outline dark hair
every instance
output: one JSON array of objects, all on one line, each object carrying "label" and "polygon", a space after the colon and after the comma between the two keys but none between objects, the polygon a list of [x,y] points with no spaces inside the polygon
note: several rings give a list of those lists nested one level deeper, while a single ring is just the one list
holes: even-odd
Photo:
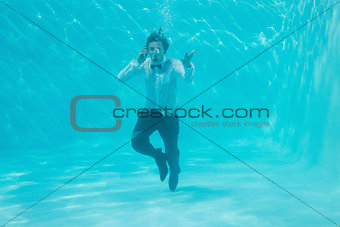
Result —
[{"label": "dark hair", "polygon": [[161,27],[158,32],[155,32],[151,33],[147,39],[146,44],[147,49],[150,42],[158,42],[158,41],[162,43],[164,50],[164,54],[165,54],[169,46],[169,43],[167,39],[163,33],[162,34]]}]

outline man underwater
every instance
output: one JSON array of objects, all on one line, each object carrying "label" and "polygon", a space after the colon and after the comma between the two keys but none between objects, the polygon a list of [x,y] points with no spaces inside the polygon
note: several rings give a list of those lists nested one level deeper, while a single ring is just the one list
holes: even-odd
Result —
[{"label": "man underwater", "polygon": [[[171,115],[164,111],[165,108],[175,110],[176,106],[177,82],[179,78],[190,83],[192,82],[194,73],[194,66],[191,60],[195,49],[190,54],[186,53],[183,59],[179,60],[172,58],[166,57],[165,54],[169,46],[169,42],[159,28],[159,31],[151,33],[146,42],[146,46],[138,53],[137,58],[132,60],[118,75],[117,78],[123,81],[127,80],[138,75],[143,75],[145,80],[147,94],[147,98],[145,108],[152,112],[152,116],[138,116],[137,122],[133,131],[132,147],[138,152],[142,154],[147,155],[154,158],[159,170],[160,176],[160,180],[164,181],[168,173],[167,162],[170,169],[169,184],[170,191],[175,191],[178,183],[178,176],[181,170],[179,164],[179,155],[178,142],[179,126],[178,117],[173,114]],[[165,149],[165,153],[163,153],[161,148],[154,148],[149,139],[150,135],[157,129],[164,143]],[[150,53],[150,57],[146,56]],[[158,114],[158,117],[153,116]]]}]

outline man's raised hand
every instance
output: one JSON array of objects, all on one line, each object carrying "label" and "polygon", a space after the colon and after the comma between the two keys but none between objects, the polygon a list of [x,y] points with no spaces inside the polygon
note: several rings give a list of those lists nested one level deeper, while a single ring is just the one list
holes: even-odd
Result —
[{"label": "man's raised hand", "polygon": [[146,59],[146,58],[148,51],[146,47],[144,47],[138,54],[137,59],[136,59],[139,64],[142,64]]},{"label": "man's raised hand", "polygon": [[188,68],[192,67],[191,66],[191,65],[190,63],[192,58],[195,51],[194,49],[189,55],[188,52],[186,52],[184,58],[181,59],[184,66]]}]

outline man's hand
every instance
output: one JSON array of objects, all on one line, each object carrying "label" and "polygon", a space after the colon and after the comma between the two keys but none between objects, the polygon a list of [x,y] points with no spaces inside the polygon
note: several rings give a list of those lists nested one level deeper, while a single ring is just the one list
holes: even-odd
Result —
[{"label": "man's hand", "polygon": [[136,59],[139,64],[142,64],[146,59],[146,58],[148,51],[146,47],[144,47],[138,54],[137,59]]},{"label": "man's hand", "polygon": [[190,68],[191,66],[191,64],[190,63],[192,58],[195,51],[194,49],[189,55],[188,52],[186,52],[184,58],[181,59],[184,66],[185,67]]}]

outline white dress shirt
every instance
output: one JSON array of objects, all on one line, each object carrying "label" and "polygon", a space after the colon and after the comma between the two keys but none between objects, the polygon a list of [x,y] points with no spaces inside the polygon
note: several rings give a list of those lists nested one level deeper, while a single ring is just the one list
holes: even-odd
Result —
[{"label": "white dress shirt", "polygon": [[[141,65],[134,59],[123,69],[120,72],[117,77],[119,80],[125,81],[137,75],[144,75],[147,93],[147,97],[155,103],[153,103],[147,99],[146,102],[145,108],[151,109],[153,108],[158,109],[167,107],[172,109],[171,113],[176,107],[177,81],[179,78],[192,84],[195,67],[192,62],[190,68],[185,68],[181,61],[173,58],[165,57],[165,55],[161,63],[161,69],[156,67],[151,70],[151,59],[149,56]],[[162,112],[164,116],[164,111],[162,111]]]}]

